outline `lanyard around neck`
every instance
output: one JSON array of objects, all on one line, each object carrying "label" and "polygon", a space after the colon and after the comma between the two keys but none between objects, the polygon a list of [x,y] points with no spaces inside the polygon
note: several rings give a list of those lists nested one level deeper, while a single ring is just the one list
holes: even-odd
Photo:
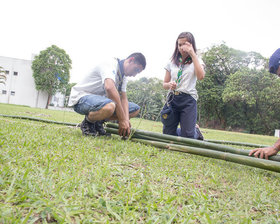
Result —
[{"label": "lanyard around neck", "polygon": [[182,59],[182,57],[179,58],[180,65],[179,66],[179,70],[177,76],[176,83],[179,84],[181,82],[182,78],[182,74],[183,68],[185,64],[189,64],[192,60],[192,59],[189,55],[189,58],[188,56],[183,64]]}]

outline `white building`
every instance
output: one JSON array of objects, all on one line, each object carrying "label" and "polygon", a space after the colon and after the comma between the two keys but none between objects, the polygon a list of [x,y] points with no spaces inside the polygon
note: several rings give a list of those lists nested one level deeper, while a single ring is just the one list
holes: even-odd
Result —
[{"label": "white building", "polygon": [[0,65],[5,72],[7,77],[6,85],[0,85],[0,103],[4,103],[22,105],[26,105],[32,107],[46,108],[47,100],[48,96],[46,92],[37,91],[35,87],[35,83],[32,75],[33,73],[31,68],[32,64],[32,60],[27,60],[4,57],[0,56]]}]

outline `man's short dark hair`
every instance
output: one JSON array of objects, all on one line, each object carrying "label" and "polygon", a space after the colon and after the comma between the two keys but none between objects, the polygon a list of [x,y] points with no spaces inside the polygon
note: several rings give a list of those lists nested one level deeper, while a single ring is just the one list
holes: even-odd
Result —
[{"label": "man's short dark hair", "polygon": [[133,53],[127,57],[127,59],[133,57],[136,63],[141,65],[143,66],[143,70],[145,69],[146,65],[146,61],[145,57],[142,53],[136,52],[137,53]]}]

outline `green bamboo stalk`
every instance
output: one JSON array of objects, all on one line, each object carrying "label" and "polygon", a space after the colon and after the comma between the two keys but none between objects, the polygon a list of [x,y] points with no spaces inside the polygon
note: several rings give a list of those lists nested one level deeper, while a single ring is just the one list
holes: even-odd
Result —
[{"label": "green bamboo stalk", "polygon": [[105,129],[105,131],[109,133],[118,135],[118,129],[107,127],[103,128]]},{"label": "green bamboo stalk", "polygon": [[[250,150],[244,149],[238,149],[232,148],[231,151],[229,151],[226,149],[225,151],[221,150],[216,150],[218,151],[227,152],[235,154],[237,154],[245,156],[249,156]],[[157,138],[152,137],[139,134],[134,134],[132,138],[144,139],[149,140],[155,141],[159,141],[159,139]],[[182,145],[186,146],[188,144],[183,144],[179,142],[170,141],[162,139],[160,139],[160,143],[161,142],[172,144]],[[280,162],[280,156],[278,155],[274,156],[270,156],[269,159],[275,161]],[[211,148],[210,150],[215,150]],[[238,153],[235,153],[236,152]]]},{"label": "green bamboo stalk", "polygon": [[[236,149],[231,147],[226,146],[228,147],[222,146],[221,148],[218,144],[212,143],[212,145],[208,145],[211,143],[206,144],[204,143],[208,143],[204,141],[204,142],[196,140],[179,137],[167,135],[135,129],[132,129],[132,137],[137,138],[146,139],[168,143],[174,143],[182,145],[184,145],[205,146],[204,148],[207,148],[212,150],[216,150],[224,152],[228,152],[241,155],[248,156],[249,152],[249,150],[240,149]],[[73,126],[77,126],[79,124],[73,123],[62,122],[50,120],[38,118],[29,117],[25,116],[9,115],[0,114],[0,116],[5,117],[30,120],[43,122],[47,123],[51,123],[63,125]],[[116,124],[108,123],[106,128],[109,133],[118,134],[118,125]],[[280,161],[280,156],[272,156],[268,159],[275,161]],[[217,140],[211,140],[214,141],[219,141]],[[262,146],[260,145],[255,145],[258,146]]]},{"label": "green bamboo stalk", "polygon": [[225,152],[214,151],[212,150],[201,148],[196,147],[186,146],[171,144],[155,141],[140,139],[132,139],[132,141],[139,142],[145,144],[152,145],[157,147],[175,151],[178,151],[193,154],[212,158],[217,159],[223,160],[235,163],[241,164],[258,168],[272,171],[280,173],[280,163],[274,161],[244,156]]},{"label": "green bamboo stalk", "polygon": [[[174,136],[158,133],[141,130],[136,129],[132,129],[134,134],[132,137],[132,139],[135,135],[136,139],[138,137],[152,140],[156,140],[161,142],[172,143],[181,145],[185,145],[203,148],[209,149],[217,151],[225,152],[242,155],[245,156],[249,156],[249,154],[250,150],[233,148],[233,147],[207,142],[193,139]],[[277,156],[273,156],[269,157],[269,160],[280,162],[280,155],[275,155]],[[108,123],[107,126],[108,127],[116,129],[118,128],[118,124],[114,124]]]},{"label": "green bamboo stalk", "polygon": [[267,145],[256,144],[250,143],[236,142],[232,141],[218,140],[212,140],[206,139],[208,140],[204,140],[204,141],[213,143],[222,144],[236,145],[240,146],[244,146],[256,148],[261,148],[270,147]]},{"label": "green bamboo stalk", "polygon": [[0,114],[0,116],[5,117],[20,119],[24,119],[29,120],[38,121],[47,123],[51,123],[63,125],[73,126],[77,126],[77,124],[76,123],[72,123],[62,122],[50,120],[38,118],[31,117],[25,116],[12,115],[8,115]]},{"label": "green bamboo stalk", "polygon": [[132,137],[132,138],[143,139],[157,141],[161,140],[159,141],[162,142],[174,144],[180,144],[176,142],[163,139],[159,139],[154,137],[148,136],[147,136],[140,134],[135,133]]}]

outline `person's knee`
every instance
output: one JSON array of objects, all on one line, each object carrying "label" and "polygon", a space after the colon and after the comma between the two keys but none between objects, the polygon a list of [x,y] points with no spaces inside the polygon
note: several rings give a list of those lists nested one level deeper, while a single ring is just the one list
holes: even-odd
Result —
[{"label": "person's knee", "polygon": [[111,102],[107,104],[102,108],[98,111],[93,111],[88,114],[88,118],[92,121],[99,120],[103,120],[108,118],[112,116],[114,112],[116,107],[114,102]]},{"label": "person's knee", "polygon": [[114,112],[116,108],[116,106],[114,102],[112,102],[107,104],[101,109],[102,111],[103,112],[107,114],[110,114],[110,116],[113,115]]}]

